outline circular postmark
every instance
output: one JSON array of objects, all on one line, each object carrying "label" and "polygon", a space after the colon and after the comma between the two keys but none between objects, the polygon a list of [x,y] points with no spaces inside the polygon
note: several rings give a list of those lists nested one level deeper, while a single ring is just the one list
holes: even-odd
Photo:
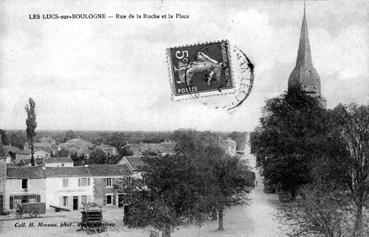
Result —
[{"label": "circular postmark", "polygon": [[254,77],[254,66],[244,52],[235,46],[231,46],[227,39],[222,41],[208,42],[200,44],[190,45],[171,48],[167,49],[168,64],[171,81],[172,97],[174,101],[193,99],[205,105],[218,109],[230,111],[240,106],[250,93],[253,85]]}]

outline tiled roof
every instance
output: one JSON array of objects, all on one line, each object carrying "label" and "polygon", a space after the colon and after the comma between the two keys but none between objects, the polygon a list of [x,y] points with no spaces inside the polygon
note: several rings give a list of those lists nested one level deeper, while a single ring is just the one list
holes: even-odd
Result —
[{"label": "tiled roof", "polygon": [[20,151],[20,149],[16,147],[9,145],[5,145],[4,148],[6,152],[11,152],[16,153]]},{"label": "tiled roof", "polygon": [[131,173],[126,165],[112,165],[93,165],[87,166],[65,167],[11,167],[7,167],[7,177],[15,179],[16,178],[20,178],[39,179],[47,177],[94,177],[105,176],[103,177],[117,176],[130,175]]},{"label": "tiled roof", "polygon": [[90,142],[79,138],[76,138],[74,139],[69,140],[66,142],[58,145],[58,147],[80,147],[78,148],[85,147],[92,147],[96,145]]},{"label": "tiled roof", "polygon": [[[21,160],[17,161],[17,164],[22,164],[26,165],[31,163],[31,158],[27,158],[25,159],[19,159]],[[35,159],[35,164],[39,164],[37,165],[43,164],[43,159],[41,158],[35,158],[34,161]]]},{"label": "tiled roof", "polygon": [[138,171],[142,168],[141,167],[145,165],[144,161],[143,161],[142,157],[134,156],[126,156],[122,159],[126,158],[125,159],[128,161],[129,165],[132,169],[132,171]]},{"label": "tiled roof", "polygon": [[109,145],[103,144],[97,146],[94,148],[103,149],[117,149],[114,147]]},{"label": "tiled roof", "polygon": [[34,143],[34,147],[45,148],[52,148],[50,147],[54,146],[54,144],[41,142],[37,142],[39,143]]},{"label": "tiled roof", "polygon": [[73,160],[71,158],[67,157],[51,157],[46,159],[45,158],[45,163],[73,163]]},{"label": "tiled roof", "polygon": [[135,144],[128,144],[128,146],[131,151],[132,149],[133,155],[138,156],[142,155],[144,151],[149,150],[154,152],[165,153],[170,153],[168,154],[174,153],[175,143],[139,143]]},{"label": "tiled roof", "polygon": [[27,149],[22,150],[15,153],[19,154],[27,155],[31,154],[31,151]]},{"label": "tiled roof", "polygon": [[7,167],[7,178],[11,178],[14,179],[18,178],[37,179],[45,178],[45,171],[42,167],[38,166],[34,166],[36,167]]},{"label": "tiled roof", "polygon": [[104,165],[94,165],[86,166],[64,167],[48,167],[44,170],[46,170],[46,177],[80,177],[85,176],[83,177],[100,176],[117,176],[130,175],[131,173],[126,165],[117,165],[115,164],[111,165],[106,164]]}]

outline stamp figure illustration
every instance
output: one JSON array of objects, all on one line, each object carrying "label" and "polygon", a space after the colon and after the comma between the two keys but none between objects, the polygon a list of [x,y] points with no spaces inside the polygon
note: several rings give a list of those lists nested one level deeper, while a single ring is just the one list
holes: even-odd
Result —
[{"label": "stamp figure illustration", "polygon": [[221,93],[234,93],[234,89],[230,59],[230,51],[228,41],[224,40],[222,41],[170,48],[167,51],[172,90],[172,96],[177,97],[193,95],[195,94],[199,96],[209,96]]}]

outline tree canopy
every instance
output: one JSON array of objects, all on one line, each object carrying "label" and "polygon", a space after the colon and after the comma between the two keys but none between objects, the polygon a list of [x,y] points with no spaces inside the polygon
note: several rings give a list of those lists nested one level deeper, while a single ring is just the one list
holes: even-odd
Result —
[{"label": "tree canopy", "polygon": [[165,235],[169,235],[170,231],[177,225],[188,223],[196,223],[200,224],[209,217],[210,217],[214,210],[218,212],[219,218],[219,230],[223,230],[223,210],[228,206],[245,203],[245,195],[254,182],[254,178],[245,166],[241,165],[238,158],[228,156],[223,149],[219,145],[219,138],[215,133],[179,130],[174,132],[172,139],[176,141],[176,155],[171,156],[145,157],[144,160],[146,165],[143,169],[143,173],[144,187],[139,188],[135,194],[131,196],[132,203],[137,205],[132,205],[137,217],[130,220],[133,224],[137,218],[143,223],[151,225],[164,231]]},{"label": "tree canopy", "polygon": [[36,134],[35,130],[37,126],[36,118],[35,105],[36,105],[33,99],[31,98],[29,98],[29,104],[26,105],[25,108],[27,114],[26,125],[26,133],[28,141],[31,147],[31,165],[34,166],[35,166],[34,157],[34,149],[33,145],[34,141],[34,136],[35,138]]},{"label": "tree canopy", "polygon": [[332,117],[328,111],[320,106],[319,101],[301,91],[289,91],[288,93],[276,98],[268,100],[263,110],[263,115],[260,120],[260,125],[253,133],[251,137],[251,152],[255,154],[257,158],[257,165],[262,168],[262,173],[265,183],[277,187],[283,191],[288,191],[294,200],[298,188],[305,184],[311,182],[314,177],[312,173],[313,164],[317,159],[321,159],[325,157],[341,157],[342,149],[334,138]]}]

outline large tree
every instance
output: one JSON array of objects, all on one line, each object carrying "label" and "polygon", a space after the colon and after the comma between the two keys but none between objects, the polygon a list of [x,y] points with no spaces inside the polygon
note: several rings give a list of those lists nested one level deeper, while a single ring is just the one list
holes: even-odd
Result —
[{"label": "large tree", "polygon": [[261,168],[265,183],[277,187],[282,191],[288,191],[293,200],[296,196],[298,188],[303,185],[311,182],[311,164],[317,157],[321,157],[324,152],[325,135],[332,128],[329,122],[329,116],[326,110],[320,106],[319,101],[301,91],[291,91],[279,97],[268,100],[263,110],[263,115],[260,120],[260,126],[253,133],[251,137],[251,152],[255,154],[257,159],[257,165]]},{"label": "large tree", "polygon": [[238,159],[228,156],[223,149],[219,146],[220,139],[216,134],[208,132],[184,131],[176,131],[171,138],[176,141],[176,155],[173,156],[145,157],[144,178],[146,188],[141,188],[130,197],[136,205],[132,205],[133,212],[136,217],[131,217],[131,223],[137,223],[137,218],[140,223],[149,224],[163,231],[164,236],[169,236],[171,231],[175,226],[186,223],[196,223],[200,224],[212,215],[213,211],[217,211],[219,218],[219,226],[218,230],[223,230],[223,212],[226,207],[233,205],[241,204],[245,202],[245,195],[253,184],[254,177]]},{"label": "large tree", "polygon": [[37,126],[36,117],[35,107],[35,103],[32,98],[29,98],[29,104],[26,105],[25,108],[27,114],[26,125],[26,133],[27,137],[31,150],[31,165],[34,166],[35,166],[34,157],[34,139],[36,135],[36,134],[35,130]]},{"label": "large tree", "polygon": [[356,207],[355,236],[363,236],[363,209],[368,202],[369,182],[369,105],[363,105],[351,104],[347,106],[339,105],[334,110],[338,130],[346,149],[349,154],[349,168],[341,171],[342,176],[349,177],[345,179],[351,193],[352,200],[354,201]]}]

